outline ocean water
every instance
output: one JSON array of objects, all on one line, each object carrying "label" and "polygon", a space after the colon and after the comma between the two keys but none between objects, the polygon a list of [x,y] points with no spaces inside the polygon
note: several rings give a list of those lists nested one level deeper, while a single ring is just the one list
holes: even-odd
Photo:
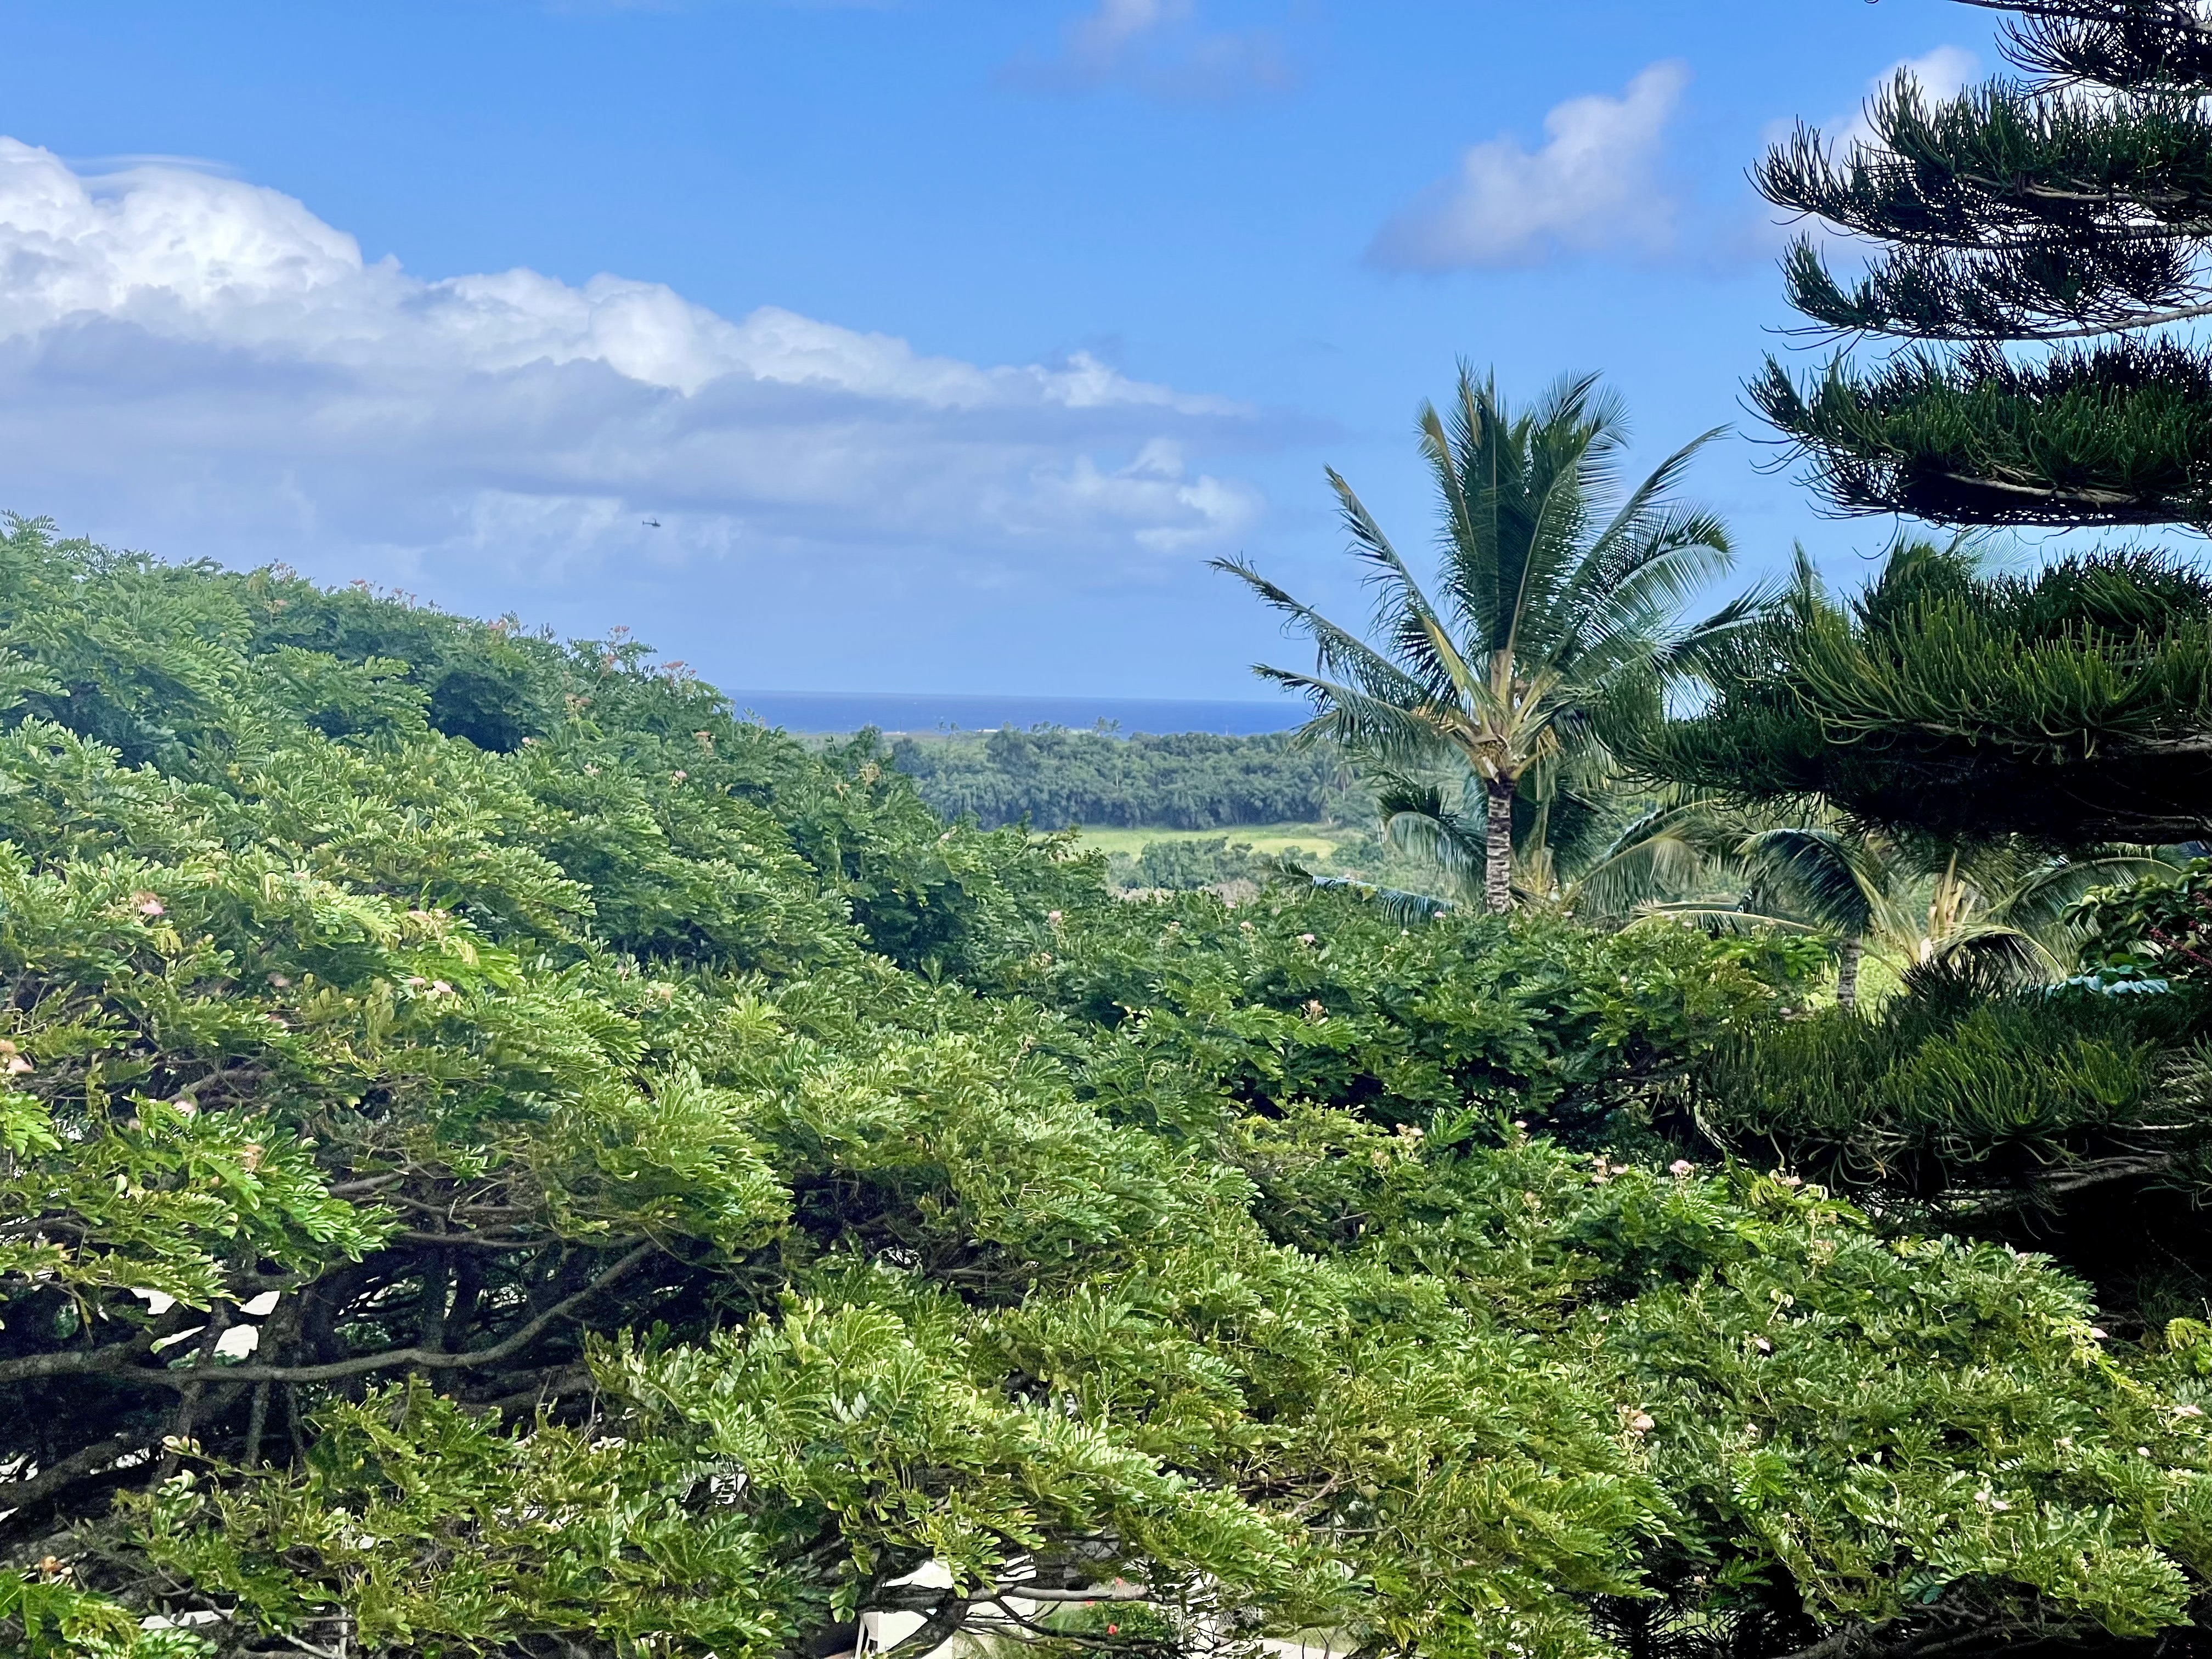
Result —
[{"label": "ocean water", "polygon": [[872,725],[886,732],[921,732],[954,729],[973,731],[1044,723],[1085,729],[1106,720],[1123,733],[1199,732],[1240,735],[1287,730],[1309,717],[1307,705],[1286,697],[1273,701],[1245,701],[887,693],[812,693],[765,690],[734,690],[728,693],[739,714],[796,733],[849,732]]}]

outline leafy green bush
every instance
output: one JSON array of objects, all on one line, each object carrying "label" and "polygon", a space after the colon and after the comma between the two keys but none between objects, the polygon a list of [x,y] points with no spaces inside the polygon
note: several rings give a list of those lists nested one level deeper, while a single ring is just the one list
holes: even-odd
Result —
[{"label": "leafy green bush", "polygon": [[2154,994],[2174,984],[2212,987],[2212,860],[2194,860],[2178,879],[2148,878],[2092,893],[2073,912],[2085,935],[2081,953],[2086,980],[2105,988]]},{"label": "leafy green bush", "polygon": [[1119,889],[1195,889],[1218,886],[1234,881],[1261,882],[1275,872],[1274,862],[1258,855],[1249,842],[1232,842],[1225,836],[1192,841],[1147,842],[1135,856],[1121,854],[1110,854],[1108,862],[1109,880]]},{"label": "leafy green bush", "polygon": [[1224,1115],[1285,1110],[1302,1101],[1357,1109],[1386,1124],[1416,1127],[1473,1110],[1498,1133],[1517,1115],[1579,1147],[1620,1146],[1626,1136],[1655,1150],[1679,1115],[1691,1060],[1735,1024],[1799,1006],[1824,962],[1819,946],[1774,937],[1714,939],[1672,927],[1601,934],[1535,915],[1511,920],[1441,910],[1413,927],[1351,890],[1280,885],[1233,909],[1207,893],[1096,907],[1038,933],[1039,951],[1010,960],[998,984],[1057,1008],[1114,1040],[1071,1048],[1083,1086],[1113,1115],[1133,1121],[1218,1123]]},{"label": "leafy green bush", "polygon": [[1784,946],[1449,916],[1407,929],[1346,890],[1281,890],[1232,912],[1206,894],[1125,903],[1065,839],[945,825],[869,743],[811,757],[623,641],[568,646],[296,581],[122,558],[15,523],[0,592],[0,1650],[47,1656],[785,1656],[838,1650],[865,1611],[919,1611],[931,1630],[1146,1656],[1320,1630],[1378,1654],[1606,1656],[1657,1607],[1738,1650],[2023,1632],[2125,1637],[2178,1624],[2204,1577],[2208,1469],[2193,1347],[2124,1361],[2103,1352],[2075,1282],[1992,1246],[1889,1239],[1814,1190],[1742,1171],[1637,1167],[1623,1147],[1659,1146],[1698,1056],[1797,1006],[1805,965]]}]

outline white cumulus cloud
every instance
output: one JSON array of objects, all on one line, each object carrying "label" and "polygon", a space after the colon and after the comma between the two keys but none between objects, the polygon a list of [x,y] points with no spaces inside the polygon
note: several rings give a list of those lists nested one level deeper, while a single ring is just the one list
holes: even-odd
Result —
[{"label": "white cumulus cloud", "polygon": [[1011,569],[1076,559],[1093,569],[1233,544],[1262,506],[1251,486],[1195,468],[1185,456],[1254,435],[1255,412],[1236,403],[1132,379],[1091,356],[995,367],[925,354],[906,342],[767,306],[732,319],[659,284],[605,275],[575,286],[526,270],[426,281],[390,259],[366,261],[355,239],[281,192],[186,167],[155,163],[88,176],[43,149],[0,137],[0,505],[55,514],[165,550],[283,555],[319,568],[356,554],[380,576],[468,566],[546,580],[612,560],[889,562],[910,570]]},{"label": "white cumulus cloud", "polygon": [[1620,97],[1586,94],[1559,103],[1544,118],[1546,142],[1534,152],[1507,134],[1469,148],[1455,173],[1431,186],[1382,228],[1370,250],[1370,259],[1389,269],[1430,272],[1466,268],[1529,265],[1563,254],[1618,248],[1652,252],[1665,248],[1672,237],[1676,205],[1660,175],[1663,135],[1690,78],[1686,64],[1668,59],[1650,65],[1636,76]]}]

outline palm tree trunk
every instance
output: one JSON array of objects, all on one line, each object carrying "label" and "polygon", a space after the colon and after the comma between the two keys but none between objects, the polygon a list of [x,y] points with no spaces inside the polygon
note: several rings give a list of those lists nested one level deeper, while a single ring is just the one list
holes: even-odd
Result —
[{"label": "palm tree trunk", "polygon": [[1511,780],[1492,779],[1486,781],[1485,894],[1487,908],[1494,914],[1504,914],[1511,908],[1511,877],[1512,861],[1511,817],[1516,790]]},{"label": "palm tree trunk", "polygon": [[1844,938],[1839,945],[1837,975],[1837,999],[1839,1006],[1848,1011],[1856,1007],[1863,945],[1861,939],[1855,935]]}]

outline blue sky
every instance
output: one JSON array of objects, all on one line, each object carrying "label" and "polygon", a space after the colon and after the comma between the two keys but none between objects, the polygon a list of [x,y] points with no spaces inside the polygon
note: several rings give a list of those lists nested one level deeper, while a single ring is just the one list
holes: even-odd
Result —
[{"label": "blue sky", "polygon": [[[1206,559],[1243,551],[1296,590],[1358,614],[1321,468],[1336,465],[1406,546],[1421,545],[1431,518],[1408,437],[1414,410],[1468,357],[1525,396],[1565,370],[1602,370],[1628,400],[1644,454],[1744,416],[1739,390],[1782,322],[1772,228],[1742,175],[1778,122],[1850,120],[1872,80],[1908,60],[1941,83],[1996,67],[1989,13],[1942,0],[1713,0],[1691,4],[1295,0],[890,0],[848,5],[741,0],[153,4],[0,3],[9,89],[0,148],[0,503],[118,544],[398,586],[451,607],[595,634],[621,622],[725,686],[1214,696],[1258,696],[1244,665],[1296,653]],[[1694,488],[1730,519],[1748,578],[1804,540],[1845,580],[1892,526],[1826,522],[1742,434],[1708,451]]]}]

